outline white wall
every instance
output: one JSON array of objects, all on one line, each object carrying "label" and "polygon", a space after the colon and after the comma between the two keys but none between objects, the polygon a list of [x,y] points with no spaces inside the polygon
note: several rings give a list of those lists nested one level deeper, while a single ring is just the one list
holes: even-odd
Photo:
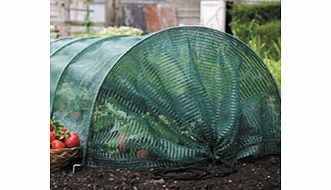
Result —
[{"label": "white wall", "polygon": [[201,24],[201,25],[215,29],[220,31],[225,32],[226,12],[226,2],[222,0],[207,1],[203,0],[201,2],[200,20]]}]

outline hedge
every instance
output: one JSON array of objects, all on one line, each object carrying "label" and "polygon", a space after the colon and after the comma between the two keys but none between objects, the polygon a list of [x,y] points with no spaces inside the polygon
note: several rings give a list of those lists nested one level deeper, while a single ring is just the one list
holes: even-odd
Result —
[{"label": "hedge", "polygon": [[258,54],[264,61],[273,75],[280,89],[281,87],[281,2],[262,2],[264,3],[248,4],[235,4],[229,3],[228,5],[230,9],[227,12],[227,19],[230,30],[226,31],[229,33],[234,35],[240,39],[244,42]]},{"label": "hedge", "polygon": [[280,59],[280,55],[278,55],[275,51],[273,43],[276,42],[276,43],[280,42],[281,32],[281,2],[262,2],[264,3],[250,4],[234,4],[229,12],[231,15],[231,22],[230,24],[231,28],[231,32],[237,37],[246,43],[250,43],[252,39],[256,36],[260,36],[261,40],[265,45],[263,47],[265,52],[270,53],[269,57],[276,60]]},{"label": "hedge", "polygon": [[282,19],[281,18],[281,3],[279,2],[261,2],[263,3],[249,4],[234,4],[232,11],[232,15],[235,20],[241,23],[245,23],[249,22],[254,19],[255,19],[258,24],[264,24],[273,21]]}]

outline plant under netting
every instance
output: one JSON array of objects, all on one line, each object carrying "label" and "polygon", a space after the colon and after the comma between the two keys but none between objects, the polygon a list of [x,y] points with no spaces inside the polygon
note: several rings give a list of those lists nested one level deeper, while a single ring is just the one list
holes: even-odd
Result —
[{"label": "plant under netting", "polygon": [[51,42],[51,116],[59,120],[70,130],[76,131],[81,138],[81,144],[84,150],[83,165],[91,167],[166,167],[207,161],[211,159],[220,160],[232,165],[239,159],[249,156],[260,156],[280,153],[280,96],[275,82],[267,67],[259,57],[243,43],[230,35],[204,27],[177,27],[143,36],[118,36],[103,38],[67,38]]}]

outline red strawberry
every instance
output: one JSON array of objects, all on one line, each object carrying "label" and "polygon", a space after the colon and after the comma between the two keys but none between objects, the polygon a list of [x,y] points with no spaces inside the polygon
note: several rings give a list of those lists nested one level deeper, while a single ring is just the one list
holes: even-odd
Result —
[{"label": "red strawberry", "polygon": [[52,140],[51,146],[52,144],[52,149],[56,149],[65,148],[65,144],[61,141],[59,140],[54,140],[53,142]]},{"label": "red strawberry", "polygon": [[54,141],[55,139],[55,134],[52,130],[52,132],[50,132],[50,142]]},{"label": "red strawberry", "polygon": [[54,128],[51,122],[50,127],[50,131],[53,131]]},{"label": "red strawberry", "polygon": [[70,148],[74,147],[78,147],[80,144],[80,139],[78,135],[76,133],[72,132],[71,132],[69,136],[64,140],[66,146]]},{"label": "red strawberry", "polygon": [[147,151],[143,150],[139,150],[138,149],[137,154],[141,156],[146,156],[147,155]]}]

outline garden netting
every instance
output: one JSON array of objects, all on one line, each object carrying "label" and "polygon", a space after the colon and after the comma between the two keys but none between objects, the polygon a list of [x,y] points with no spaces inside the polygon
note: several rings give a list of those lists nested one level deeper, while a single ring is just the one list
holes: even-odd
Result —
[{"label": "garden netting", "polygon": [[219,159],[232,165],[239,159],[249,156],[260,156],[280,153],[280,97],[276,83],[265,65],[257,55],[244,44],[232,36],[209,28],[193,26],[171,28],[143,36],[116,36],[104,38],[65,38],[51,42],[51,117],[55,117],[71,131],[76,131],[81,138],[81,144],[83,148],[83,165],[90,167],[105,167],[116,168],[120,167],[137,168],[166,167],[204,162],[211,159]]}]

